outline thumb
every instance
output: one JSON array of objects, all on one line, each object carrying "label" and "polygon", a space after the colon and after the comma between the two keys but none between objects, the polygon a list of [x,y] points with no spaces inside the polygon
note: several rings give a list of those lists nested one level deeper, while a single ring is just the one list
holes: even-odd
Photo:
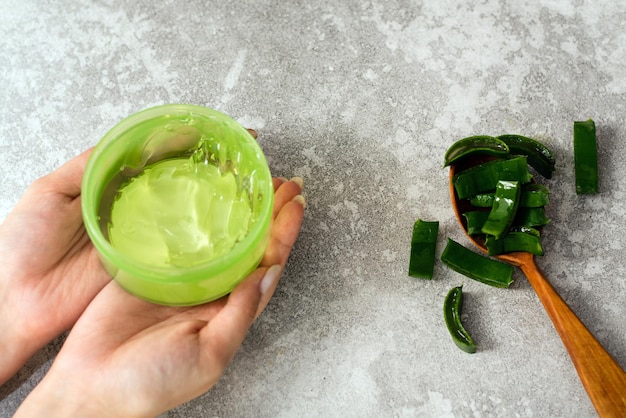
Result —
[{"label": "thumb", "polygon": [[[51,173],[39,179],[35,186],[40,188],[32,193],[39,198],[40,192],[52,192],[66,196],[73,199],[80,195],[83,173],[88,160],[93,150],[94,149],[90,148],[68,161]],[[32,191],[31,187],[28,191]]]}]

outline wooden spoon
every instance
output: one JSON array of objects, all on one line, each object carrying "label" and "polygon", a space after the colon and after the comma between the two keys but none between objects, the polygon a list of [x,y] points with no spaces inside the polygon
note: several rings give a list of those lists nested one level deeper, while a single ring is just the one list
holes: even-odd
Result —
[{"label": "wooden spoon", "polygon": [[[520,268],[529,281],[546,310],[562,340],[575,366],[581,381],[600,417],[611,417],[622,418],[626,417],[626,373],[603,347],[559,295],[543,275],[536,263],[532,254],[524,252],[513,252],[508,254],[498,255],[496,258]],[[465,200],[458,199],[452,180],[456,171],[463,169],[459,166],[450,165],[450,192],[454,210],[458,221],[467,233],[466,221],[462,214],[470,209],[469,203]],[[484,244],[468,234],[469,239],[482,251],[488,252]]]}]

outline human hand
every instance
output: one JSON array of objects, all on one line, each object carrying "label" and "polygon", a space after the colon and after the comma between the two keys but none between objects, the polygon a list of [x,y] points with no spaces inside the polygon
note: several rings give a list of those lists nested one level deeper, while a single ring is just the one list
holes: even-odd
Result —
[{"label": "human hand", "polygon": [[299,233],[304,209],[300,180],[290,181],[274,178],[275,202],[270,242],[260,267],[250,275],[228,296],[207,304],[191,307],[166,307],[143,301],[125,292],[114,281],[107,285],[95,298],[75,325],[47,375],[23,403],[15,416],[62,414],[88,416],[154,416],[202,394],[215,384],[242,343],[251,324],[266,306],[276,287],[278,279]]},{"label": "human hand", "polygon": [[110,281],[110,277],[104,270],[84,228],[82,220],[80,192],[83,171],[91,151],[89,150],[74,158],[52,173],[34,182],[26,191],[11,213],[0,226],[0,331],[0,385],[10,378],[37,351],[54,338],[72,326],[96,294]]}]

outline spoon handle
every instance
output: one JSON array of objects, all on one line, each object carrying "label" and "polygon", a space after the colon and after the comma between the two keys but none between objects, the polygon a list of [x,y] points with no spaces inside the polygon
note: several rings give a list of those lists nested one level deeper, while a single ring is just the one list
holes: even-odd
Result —
[{"label": "spoon handle", "polygon": [[519,266],[531,284],[546,310],[562,340],[575,366],[581,381],[600,417],[626,417],[626,373],[603,347],[558,294],[545,278],[532,257]]}]

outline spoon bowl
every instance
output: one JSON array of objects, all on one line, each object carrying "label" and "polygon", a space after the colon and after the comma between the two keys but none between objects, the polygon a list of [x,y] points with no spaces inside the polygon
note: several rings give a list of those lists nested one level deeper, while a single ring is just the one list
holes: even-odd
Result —
[{"label": "spoon bowl", "polygon": [[[512,252],[495,256],[495,258],[520,268],[529,281],[553,323],[567,350],[583,385],[600,417],[626,417],[626,373],[597,340],[560,296],[545,277],[537,265],[533,254],[525,252]],[[484,241],[467,233],[467,224],[463,214],[473,208],[469,202],[458,198],[453,182],[454,175],[472,166],[485,162],[485,158],[472,158],[450,165],[450,192],[453,208],[458,221],[471,242],[482,251],[487,253]]]}]

